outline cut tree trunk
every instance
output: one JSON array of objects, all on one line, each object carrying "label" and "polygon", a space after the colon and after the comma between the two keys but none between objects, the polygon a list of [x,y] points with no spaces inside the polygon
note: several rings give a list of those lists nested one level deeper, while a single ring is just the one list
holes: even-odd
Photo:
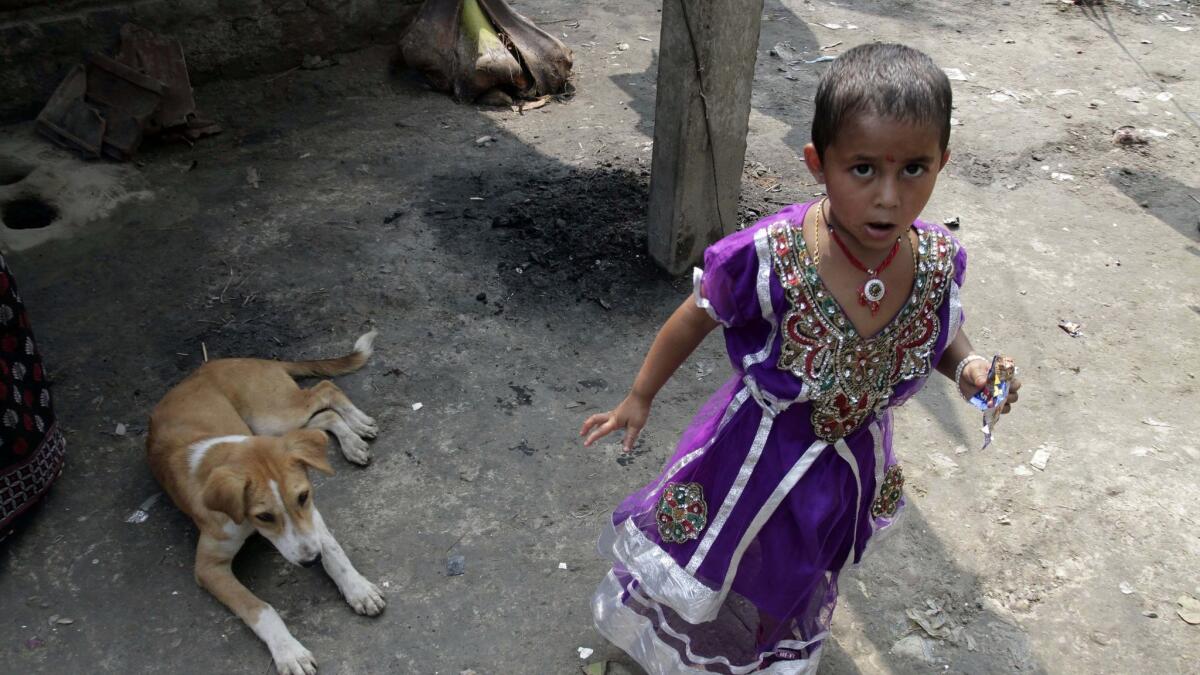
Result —
[{"label": "cut tree trunk", "polygon": [[573,54],[564,44],[512,10],[504,0],[425,0],[415,19],[400,40],[401,54],[406,64],[424,74],[436,89],[450,93],[460,100],[471,101],[478,100],[533,99],[541,96],[564,93],[569,85]]}]

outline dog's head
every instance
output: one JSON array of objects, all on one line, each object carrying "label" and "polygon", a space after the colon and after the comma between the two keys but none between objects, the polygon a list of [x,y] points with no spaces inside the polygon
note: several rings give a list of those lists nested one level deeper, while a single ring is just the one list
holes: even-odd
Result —
[{"label": "dog's head", "polygon": [[209,508],[226,514],[237,524],[248,522],[275,546],[288,561],[298,565],[310,566],[319,561],[322,548],[322,527],[312,499],[312,486],[307,474],[310,467],[330,475],[333,471],[326,458],[327,437],[323,430],[305,429],[292,432],[280,438],[256,437],[254,451],[242,456],[242,461],[215,469],[208,478],[203,493],[204,504]]}]

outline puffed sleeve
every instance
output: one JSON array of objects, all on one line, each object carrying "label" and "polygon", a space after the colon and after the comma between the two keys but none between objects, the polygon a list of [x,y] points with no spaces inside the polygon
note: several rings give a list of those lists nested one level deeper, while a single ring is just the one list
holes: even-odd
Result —
[{"label": "puffed sleeve", "polygon": [[760,316],[760,309],[756,286],[759,263],[755,245],[754,231],[748,229],[735,233],[716,242],[704,252],[704,269],[694,269],[693,275],[694,297],[696,304],[707,311],[712,318],[727,327],[740,326]]},{"label": "puffed sleeve", "polygon": [[965,278],[968,255],[965,248],[958,239],[947,233],[954,249],[953,264],[954,269],[952,283],[948,293],[949,297],[948,301],[949,305],[948,319],[950,326],[948,333],[948,340],[952,341],[956,336],[959,329],[965,321],[965,313],[962,305],[960,293]]}]

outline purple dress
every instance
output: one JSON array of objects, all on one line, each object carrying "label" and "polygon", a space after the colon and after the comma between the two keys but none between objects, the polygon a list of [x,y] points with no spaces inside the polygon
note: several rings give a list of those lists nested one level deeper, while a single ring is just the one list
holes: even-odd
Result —
[{"label": "purple dress", "polygon": [[705,252],[705,271],[695,270],[695,299],[722,325],[734,375],[700,410],[659,477],[618,505],[598,544],[614,566],[592,598],[596,628],[654,675],[700,672],[815,673],[823,640],[828,634],[841,569],[860,560],[872,535],[891,524],[902,505],[903,473],[893,454],[890,409],[911,397],[924,383],[959,328],[963,317],[958,295],[967,257],[958,242],[940,227],[917,221],[917,269],[911,296],[892,322],[872,337],[860,336],[822,283],[810,259],[800,229],[810,204],[792,206],[718,242]]}]

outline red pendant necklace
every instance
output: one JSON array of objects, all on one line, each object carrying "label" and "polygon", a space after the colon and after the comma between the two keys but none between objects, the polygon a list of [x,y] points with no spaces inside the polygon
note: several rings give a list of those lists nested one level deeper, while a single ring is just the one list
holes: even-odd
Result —
[{"label": "red pendant necklace", "polygon": [[826,223],[830,233],[831,237],[854,267],[867,274],[868,278],[860,290],[859,297],[860,305],[868,307],[873,317],[878,312],[882,301],[886,294],[886,286],[879,276],[894,259],[899,251],[900,247],[900,236],[896,241],[886,258],[875,268],[868,268],[852,253],[841,239],[827,218]]}]

